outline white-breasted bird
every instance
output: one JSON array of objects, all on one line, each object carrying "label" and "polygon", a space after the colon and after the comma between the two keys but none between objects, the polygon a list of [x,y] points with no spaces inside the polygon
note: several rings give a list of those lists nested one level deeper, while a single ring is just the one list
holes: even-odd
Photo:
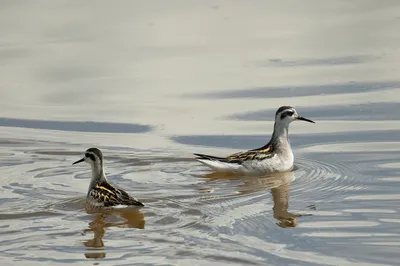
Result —
[{"label": "white-breasted bird", "polygon": [[236,153],[227,157],[219,157],[195,153],[196,159],[203,164],[211,168],[215,171],[222,172],[226,172],[250,174],[280,172],[288,171],[293,168],[294,158],[290,143],[289,144],[288,133],[289,124],[294,121],[299,120],[315,123],[315,122],[309,119],[299,116],[296,110],[290,106],[282,106],[276,111],[274,129],[271,139],[267,144],[260,148],[242,152]]}]

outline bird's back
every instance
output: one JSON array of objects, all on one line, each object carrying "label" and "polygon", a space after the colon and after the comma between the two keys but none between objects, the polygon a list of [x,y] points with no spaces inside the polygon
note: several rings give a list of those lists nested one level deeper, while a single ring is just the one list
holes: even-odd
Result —
[{"label": "bird's back", "polygon": [[134,206],[144,206],[143,204],[134,198],[124,191],[115,187],[107,182],[103,182],[92,187],[88,194],[87,199],[87,207],[92,208],[109,208],[114,207],[119,205]]}]

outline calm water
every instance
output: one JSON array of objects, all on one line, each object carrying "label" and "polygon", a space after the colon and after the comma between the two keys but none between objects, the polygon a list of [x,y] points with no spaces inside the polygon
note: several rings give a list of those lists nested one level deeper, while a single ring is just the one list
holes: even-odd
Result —
[{"label": "calm water", "polygon": [[[400,5],[398,1],[361,1],[239,1],[117,1],[54,1],[43,3],[12,1],[0,2],[0,224],[0,265],[6,265],[168,265],[251,265],[399,265],[400,231],[400,122],[399,118],[400,100],[399,51]],[[316,120],[316,124],[296,122],[291,125],[291,141],[296,159],[294,172],[260,178],[219,176],[193,160],[192,152],[223,155],[264,145],[270,138],[275,110],[282,105],[294,105],[301,115]],[[106,170],[111,181],[145,203],[147,207],[134,211],[121,210],[111,214],[87,214],[83,208],[90,174],[88,165],[71,165],[88,147],[101,147],[106,159]]]}]

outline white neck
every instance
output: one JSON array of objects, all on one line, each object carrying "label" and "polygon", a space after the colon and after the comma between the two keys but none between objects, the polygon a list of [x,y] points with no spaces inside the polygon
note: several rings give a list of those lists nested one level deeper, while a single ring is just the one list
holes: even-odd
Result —
[{"label": "white neck", "polygon": [[97,164],[93,163],[89,165],[91,165],[92,172],[92,176],[91,181],[89,187],[89,191],[98,184],[104,182],[108,181],[107,180],[103,167],[101,164]]},{"label": "white neck", "polygon": [[289,141],[288,136],[288,130],[289,124],[283,123],[275,123],[274,127],[274,131],[271,140],[273,145],[279,150],[283,150],[287,149],[291,150]]}]

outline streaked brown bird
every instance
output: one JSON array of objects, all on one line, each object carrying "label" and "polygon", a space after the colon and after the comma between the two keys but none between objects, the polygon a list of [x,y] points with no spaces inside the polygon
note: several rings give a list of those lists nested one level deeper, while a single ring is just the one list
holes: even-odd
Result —
[{"label": "streaked brown bird", "polygon": [[92,176],[87,195],[86,208],[90,209],[107,208],[111,208],[119,206],[143,206],[145,205],[132,197],[126,192],[120,189],[118,189],[114,186],[107,180],[103,166],[103,156],[101,151],[97,148],[91,148],[87,149],[83,158],[73,163],[73,165],[78,163],[85,162],[89,163],[91,167],[92,171]]}]

